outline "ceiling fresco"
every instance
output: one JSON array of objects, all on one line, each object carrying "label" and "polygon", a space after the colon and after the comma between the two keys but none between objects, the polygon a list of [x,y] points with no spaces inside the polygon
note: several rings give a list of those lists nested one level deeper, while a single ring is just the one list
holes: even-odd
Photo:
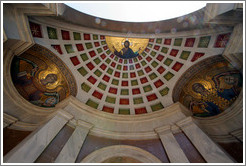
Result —
[{"label": "ceiling fresco", "polygon": [[54,107],[58,103],[66,98],[71,95],[75,96],[77,92],[76,84],[72,75],[63,63],[63,62],[56,57],[53,53],[41,46],[36,45],[31,48],[19,56],[14,56],[11,66],[11,74],[14,85],[21,96],[33,104],[38,106],[45,107]]},{"label": "ceiling fresco", "polygon": [[[165,107],[173,104],[172,92],[176,82],[185,71],[194,64],[206,58],[217,55],[222,53],[230,37],[230,33],[228,31],[203,35],[197,35],[186,37],[182,36],[172,37],[159,37],[146,39],[142,38],[128,38],[107,36],[100,34],[91,33],[62,28],[57,25],[53,25],[39,22],[34,20],[30,20],[30,29],[35,41],[49,49],[59,56],[72,72],[75,77],[78,87],[78,91],[76,98],[87,105],[98,110],[110,113],[128,115],[149,113],[161,110]],[[125,41],[129,41],[129,47],[135,55],[124,55]]]}]

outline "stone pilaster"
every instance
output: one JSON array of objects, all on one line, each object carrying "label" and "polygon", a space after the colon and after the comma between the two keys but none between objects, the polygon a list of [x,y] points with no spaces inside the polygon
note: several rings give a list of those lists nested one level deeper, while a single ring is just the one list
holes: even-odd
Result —
[{"label": "stone pilaster", "polygon": [[218,146],[218,145],[213,142],[197,125],[193,122],[192,117],[188,117],[184,119],[177,123],[176,123],[182,130],[190,140],[203,157],[208,163],[233,163],[233,162]]},{"label": "stone pilaster", "polygon": [[189,162],[186,156],[183,151],[180,147],[173,134],[169,125],[161,127],[155,129],[155,130],[158,134],[164,147],[169,159],[171,163],[189,163]]},{"label": "stone pilaster", "polygon": [[79,152],[83,145],[83,143],[86,138],[89,131],[93,126],[93,125],[84,121],[79,120],[75,121],[74,119],[76,127],[73,133],[63,148],[58,156],[55,161],[57,163],[74,163],[79,153]]},{"label": "stone pilaster", "polygon": [[62,128],[69,120],[73,118],[70,114],[62,110],[62,111],[57,112],[57,114],[50,120],[44,125],[42,126],[32,133],[27,137],[19,144],[6,155],[3,159],[4,163],[30,163],[34,162],[43,151],[49,144]]}]

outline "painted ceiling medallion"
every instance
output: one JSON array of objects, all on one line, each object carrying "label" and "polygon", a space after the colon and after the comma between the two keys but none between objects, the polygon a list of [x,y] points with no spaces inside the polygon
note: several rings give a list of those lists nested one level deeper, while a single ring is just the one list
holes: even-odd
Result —
[{"label": "painted ceiling medallion", "polygon": [[121,58],[126,59],[128,59],[136,57],[144,51],[148,44],[149,39],[137,38],[129,38],[117,37],[105,36],[106,42],[111,52],[113,52],[113,53]]}]

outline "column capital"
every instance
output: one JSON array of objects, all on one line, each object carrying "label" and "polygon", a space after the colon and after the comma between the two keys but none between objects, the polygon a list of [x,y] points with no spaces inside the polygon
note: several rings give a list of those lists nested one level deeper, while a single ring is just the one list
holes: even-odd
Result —
[{"label": "column capital", "polygon": [[181,129],[176,125],[164,125],[166,126],[162,126],[154,129],[156,133],[161,134],[167,134],[172,133],[173,134],[181,132]]},{"label": "column capital", "polygon": [[77,120],[77,126],[88,129],[89,131],[93,126],[94,128],[94,125],[90,123],[80,120]]},{"label": "column capital", "polygon": [[164,125],[166,126],[159,127],[155,129],[155,132],[157,132],[160,138],[166,152],[171,163],[189,163],[189,161],[181,148],[179,144],[176,140],[173,134],[171,128],[173,128],[169,125]]},{"label": "column capital", "polygon": [[58,111],[54,117],[53,117],[43,125],[39,127],[36,131],[33,132],[20,143],[4,156],[3,161],[9,163],[33,163],[40,155],[49,144],[64,126],[69,121],[66,119],[72,118],[72,116],[64,111]]},{"label": "column capital", "polygon": [[171,126],[169,125],[164,125],[166,126],[162,126],[154,129],[156,133],[160,134],[158,135],[163,134],[167,134],[172,133],[171,128]]},{"label": "column capital", "polygon": [[75,162],[81,148],[89,132],[89,131],[93,126],[93,125],[85,121],[72,119],[69,123],[73,126],[75,127],[75,129],[73,133],[69,139],[66,143],[58,156],[55,161],[57,163],[71,163]]},{"label": "column capital", "polygon": [[70,120],[68,124],[69,124],[73,127],[76,128],[77,127],[81,127],[81,128],[89,130],[94,127],[94,125],[85,121],[72,119],[73,120]]},{"label": "column capital", "polygon": [[67,112],[63,110],[58,110],[57,115],[65,119],[66,120],[70,120],[74,117],[72,115]]},{"label": "column capital", "polygon": [[176,123],[176,125],[180,127],[180,128],[184,128],[193,124],[194,124],[193,119],[191,116],[189,117],[188,117]]},{"label": "column capital", "polygon": [[180,129],[181,128],[176,125],[172,125],[171,128],[172,133],[174,134],[182,132],[182,130]]}]

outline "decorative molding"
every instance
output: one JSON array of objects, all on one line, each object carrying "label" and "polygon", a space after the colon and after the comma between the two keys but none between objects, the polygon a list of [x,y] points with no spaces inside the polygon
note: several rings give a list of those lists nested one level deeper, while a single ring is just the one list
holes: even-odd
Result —
[{"label": "decorative molding", "polygon": [[[93,108],[81,102],[76,98],[72,96],[71,96],[56,105],[57,107],[55,108],[63,109],[69,112],[70,111],[69,108],[73,108],[77,111],[79,111],[77,113],[85,112],[86,114],[90,114],[95,116],[100,119],[104,118],[105,119],[119,121],[130,121],[134,122],[138,121],[151,120],[162,118],[167,118],[175,114],[178,119],[186,117],[183,113],[180,106],[181,104],[178,102],[175,103],[161,110],[147,114],[133,115],[123,115],[107,113]],[[79,116],[76,117],[79,119]]]},{"label": "decorative molding", "polygon": [[238,142],[238,141],[234,136],[230,135],[210,135],[210,138],[214,141],[218,143],[225,143]]},{"label": "decorative molding", "polygon": [[49,16],[57,16],[57,10],[58,4],[56,3],[18,3],[14,4],[14,6],[16,9],[21,9],[23,13],[31,15]]},{"label": "decorative molding", "polygon": [[[124,139],[133,140],[143,140],[154,139],[158,139],[159,137],[157,133],[153,131],[145,132],[126,132],[108,131],[104,129],[103,129],[94,128],[90,130],[90,135],[101,137],[109,138],[109,139],[126,140]],[[182,132],[179,127],[172,127],[171,125],[171,132],[174,134]]]},{"label": "decorative molding", "polygon": [[236,9],[243,9],[244,8],[244,4],[242,3],[236,3],[235,8]]},{"label": "decorative molding", "polygon": [[188,116],[192,116],[192,112],[182,104],[180,102],[179,106],[182,112],[188,117]]},{"label": "decorative molding", "polygon": [[58,110],[57,113],[57,115],[63,118],[68,121],[69,120],[70,120],[74,117],[72,115],[67,112],[63,110]]},{"label": "decorative molding", "polygon": [[185,128],[191,125],[194,125],[193,118],[192,117],[188,117],[176,123],[176,125],[180,127],[181,128]]},{"label": "decorative molding", "polygon": [[[57,4],[44,4],[40,3],[36,4],[20,4],[16,3],[18,4],[12,4],[14,8],[15,16],[16,16],[17,24],[19,27],[19,33],[21,37],[22,35],[21,39],[25,39],[22,41],[29,41],[33,43],[34,43],[33,38],[29,29],[29,25],[27,16],[29,15],[48,16],[53,16],[57,15]],[[23,32],[23,27],[26,30],[24,31]]]},{"label": "decorative molding", "polygon": [[[147,114],[142,114],[137,116],[135,115],[124,115],[112,114],[97,110],[90,107],[80,102],[77,98],[71,96],[61,102],[62,103],[57,104],[57,108],[62,109],[67,112],[74,116],[74,120],[70,122],[74,127],[76,124],[76,120],[79,120],[89,122],[95,126],[90,130],[90,134],[96,136],[122,140],[123,139],[128,139],[132,140],[137,139],[155,139],[159,137],[154,131],[154,129],[163,126],[168,125],[172,126],[177,122],[185,118],[186,117],[181,109],[180,104],[178,102],[170,106],[165,108],[161,111],[158,111]],[[177,130],[173,126],[172,129]]]},{"label": "decorative molding", "polygon": [[199,34],[200,35],[205,35],[219,33],[223,32],[224,33],[231,32],[233,28],[229,27],[219,27],[211,28],[205,27],[202,29],[188,30],[180,32],[173,33],[169,32],[156,34],[154,33],[146,34],[130,33],[116,32],[89,28],[70,23],[52,18],[47,18],[49,17],[44,18],[40,17],[35,17],[35,16],[30,18],[31,21],[38,22],[41,24],[46,24],[59,27],[63,29],[67,29],[73,31],[81,31],[85,33],[91,33],[100,35],[120,37],[126,37],[126,36],[130,38],[162,38],[183,37],[187,37]]},{"label": "decorative molding", "polygon": [[[204,23],[207,24],[214,24],[229,25],[233,25],[235,24],[243,21],[243,13],[242,8],[241,8],[243,4],[233,3],[207,3],[204,14]],[[230,12],[233,14],[228,15],[228,12]]]},{"label": "decorative molding", "polygon": [[223,56],[236,68],[241,71],[243,70],[243,34],[243,27],[242,23],[238,24],[234,27],[234,28],[229,41],[223,53]]},{"label": "decorative molding", "polygon": [[218,5],[220,4],[214,4],[208,3],[207,5],[206,3],[205,13],[204,11],[205,15],[204,18],[204,22],[207,23],[214,18],[215,18],[216,14],[217,16],[218,10]]},{"label": "decorative molding", "polygon": [[8,38],[5,32],[4,28],[2,29],[3,31],[3,43],[5,43],[8,39]]},{"label": "decorative molding", "polygon": [[8,39],[8,41],[7,39],[5,43],[4,41],[4,48],[7,48],[8,50],[12,50],[14,55],[19,55],[26,51],[28,49],[35,44],[33,43],[31,43],[18,40],[20,41],[18,41],[14,39]]},{"label": "decorative molding", "polygon": [[74,119],[72,119],[70,120],[69,121],[67,124],[69,126],[75,129],[76,127],[76,123],[78,122]]},{"label": "decorative molding", "polygon": [[91,129],[89,134],[94,136],[108,138],[108,139],[125,140],[145,140],[154,139],[158,139],[159,137],[156,132],[152,131],[140,132],[128,132],[114,131],[110,131],[106,129],[92,128],[94,129]]},{"label": "decorative molding", "polygon": [[113,157],[130,157],[135,159],[143,163],[161,163],[161,161],[156,157],[150,153],[144,150],[133,146],[123,145],[113,145],[115,146],[111,146],[103,148],[102,148],[93,152],[84,158],[81,162],[82,163],[101,163],[106,160]]},{"label": "decorative molding", "polygon": [[89,129],[93,128],[94,125],[90,123],[80,120],[77,120],[77,126],[83,128],[87,130],[91,130]]},{"label": "decorative molding", "polygon": [[245,142],[243,140],[243,128],[235,130],[231,132],[230,131],[230,135],[234,136],[235,137],[241,141],[241,142]]},{"label": "decorative molding", "polygon": [[18,29],[17,28],[20,38],[20,40],[23,41],[31,43],[35,43],[34,42],[33,38],[29,29],[29,25],[27,16],[25,14],[22,9],[14,7],[14,11],[13,11],[15,18]]},{"label": "decorative molding", "polygon": [[171,128],[171,126],[170,125],[166,125],[166,126],[159,127],[155,129],[154,128],[155,132],[157,132],[159,135],[164,134],[164,135],[167,134],[172,133]]},{"label": "decorative molding", "polygon": [[36,130],[39,126],[39,124],[35,124],[27,123],[19,121],[15,123],[9,127],[11,129],[23,131],[32,131]]},{"label": "decorative molding", "polygon": [[176,125],[172,125],[171,128],[172,133],[175,134],[182,132],[182,130],[180,129],[181,128]]},{"label": "decorative molding", "polygon": [[18,119],[14,117],[3,112],[3,121],[4,125],[3,128],[7,127],[17,122],[18,120]]},{"label": "decorative molding", "polygon": [[94,127],[92,126],[95,126],[90,123],[80,120],[71,119],[68,124],[70,126],[74,128],[79,127],[80,127],[84,129],[89,130],[92,128]]},{"label": "decorative molding", "polygon": [[10,4],[3,4],[4,11],[5,10],[11,10],[11,13],[14,20],[17,28],[19,28],[15,30],[18,31],[18,38],[16,35],[17,39],[12,40],[9,36],[8,38],[8,33],[4,32],[6,33],[6,39],[9,39],[5,42],[5,47],[8,47],[13,50],[15,55],[19,55],[29,48],[34,44],[34,41],[29,28],[28,16],[32,15],[41,16],[50,16],[57,15],[57,4],[46,4],[38,3],[40,4],[34,3],[24,4],[16,3],[12,3]]},{"label": "decorative molding", "polygon": [[239,53],[243,53],[243,24],[241,23],[234,26],[232,33],[225,49],[223,53],[223,56],[227,56],[231,54]]}]

